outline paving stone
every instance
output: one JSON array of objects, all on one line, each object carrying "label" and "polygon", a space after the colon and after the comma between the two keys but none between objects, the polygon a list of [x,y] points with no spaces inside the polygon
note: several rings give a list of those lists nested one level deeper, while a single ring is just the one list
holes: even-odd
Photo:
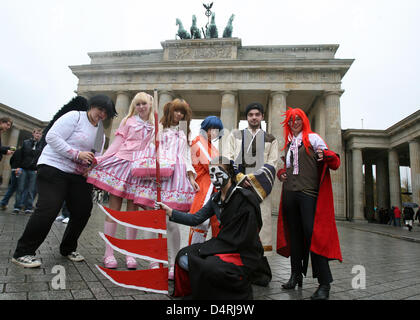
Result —
[{"label": "paving stone", "polygon": [[84,289],[82,290],[71,290],[72,296],[73,294],[74,299],[89,299],[94,298],[94,297],[93,293],[89,290],[88,289]]},{"label": "paving stone", "polygon": [[6,293],[19,292],[28,292],[45,291],[49,289],[48,284],[49,283],[41,282],[33,282],[29,283],[8,283],[7,282],[5,291]]},{"label": "paving stone", "polygon": [[27,297],[28,293],[26,292],[21,292],[17,293],[1,293],[0,296],[0,300],[27,300]]},{"label": "paving stone", "polygon": [[68,290],[56,290],[52,291],[32,292],[28,292],[28,300],[72,300],[74,299],[70,291]]}]

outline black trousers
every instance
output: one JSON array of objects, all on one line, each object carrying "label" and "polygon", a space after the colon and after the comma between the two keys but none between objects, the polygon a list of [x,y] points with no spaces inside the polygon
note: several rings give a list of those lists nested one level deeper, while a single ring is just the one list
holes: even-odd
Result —
[{"label": "black trousers", "polygon": [[91,211],[93,206],[92,201],[92,185],[87,183],[85,178],[79,175],[66,173],[54,167],[46,165],[39,165],[37,175],[38,201],[34,212],[30,218],[20,239],[18,240],[17,247],[13,256],[15,258],[27,255],[35,255],[36,251],[43,242],[47,236],[55,219],[60,211],[65,200],[71,217],[64,233],[60,246],[60,252],[64,257],[76,250],[78,240],[90,217]]},{"label": "black trousers", "polygon": [[[283,208],[290,236],[291,264],[292,273],[306,274],[306,269],[313,230],[314,220],[317,199],[302,192],[289,191],[285,191],[283,195]],[[330,284],[333,280],[327,259],[310,251],[312,266],[313,276],[317,278],[320,284]]]}]

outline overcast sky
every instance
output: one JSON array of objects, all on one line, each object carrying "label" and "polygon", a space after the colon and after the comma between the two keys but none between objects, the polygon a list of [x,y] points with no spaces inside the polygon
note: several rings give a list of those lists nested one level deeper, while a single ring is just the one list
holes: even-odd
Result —
[{"label": "overcast sky", "polygon": [[[221,34],[230,15],[235,14],[233,36],[241,38],[243,46],[266,45],[340,44],[335,58],[356,60],[342,81],[342,88],[346,91],[341,98],[342,129],[361,128],[363,123],[363,128],[385,129],[420,109],[420,43],[419,39],[420,21],[420,0],[356,0],[350,1],[328,0],[266,0],[254,1],[214,0],[213,10],[216,14],[216,23]],[[213,1],[189,0],[168,1],[160,0],[149,1],[129,0],[68,0],[8,1],[0,0],[0,38],[2,43],[0,53],[0,102],[44,121],[49,121],[57,110],[71,98],[77,88],[77,79],[67,66],[89,64],[88,52],[150,49],[161,49],[161,41],[174,39],[177,30],[175,19],[180,18],[189,30],[192,14],[196,14],[199,26],[204,26],[207,21],[203,4]]]}]

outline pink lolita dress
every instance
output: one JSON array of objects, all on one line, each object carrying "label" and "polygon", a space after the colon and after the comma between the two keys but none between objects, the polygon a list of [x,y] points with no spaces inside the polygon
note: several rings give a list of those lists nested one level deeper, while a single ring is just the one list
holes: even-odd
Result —
[{"label": "pink lolita dress", "polygon": [[[160,155],[166,159],[174,161],[174,170],[172,176],[168,178],[163,178],[161,182],[161,196],[162,202],[174,209],[188,212],[190,208],[195,195],[195,192],[187,176],[187,171],[192,171],[195,176],[196,174],[191,161],[191,153],[185,133],[176,126],[171,126],[170,128],[160,129]],[[157,197],[156,179],[142,179],[136,189],[136,193],[134,203],[143,206],[153,207]],[[140,159],[143,157],[154,157],[154,143],[150,148],[136,153],[135,158]]]},{"label": "pink lolita dress", "polygon": [[96,187],[106,191],[116,196],[130,200],[134,200],[136,193],[136,189],[142,178],[133,176],[131,172],[135,155],[149,147],[154,138],[154,125],[144,121],[137,115],[127,118],[126,124],[122,123],[116,132],[114,141],[103,156],[97,158],[98,163],[90,172],[88,176],[87,182],[92,184]]}]

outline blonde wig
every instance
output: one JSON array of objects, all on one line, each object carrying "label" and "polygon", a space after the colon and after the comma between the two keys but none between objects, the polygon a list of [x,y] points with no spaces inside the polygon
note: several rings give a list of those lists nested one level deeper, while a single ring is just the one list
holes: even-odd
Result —
[{"label": "blonde wig", "polygon": [[144,92],[138,92],[134,97],[130,105],[128,114],[127,115],[123,120],[123,124],[125,124],[128,118],[129,118],[137,114],[136,111],[136,106],[138,102],[145,102],[149,104],[149,110],[148,119],[147,121],[153,124],[154,124],[153,102],[153,100],[154,100],[152,96]]}]

